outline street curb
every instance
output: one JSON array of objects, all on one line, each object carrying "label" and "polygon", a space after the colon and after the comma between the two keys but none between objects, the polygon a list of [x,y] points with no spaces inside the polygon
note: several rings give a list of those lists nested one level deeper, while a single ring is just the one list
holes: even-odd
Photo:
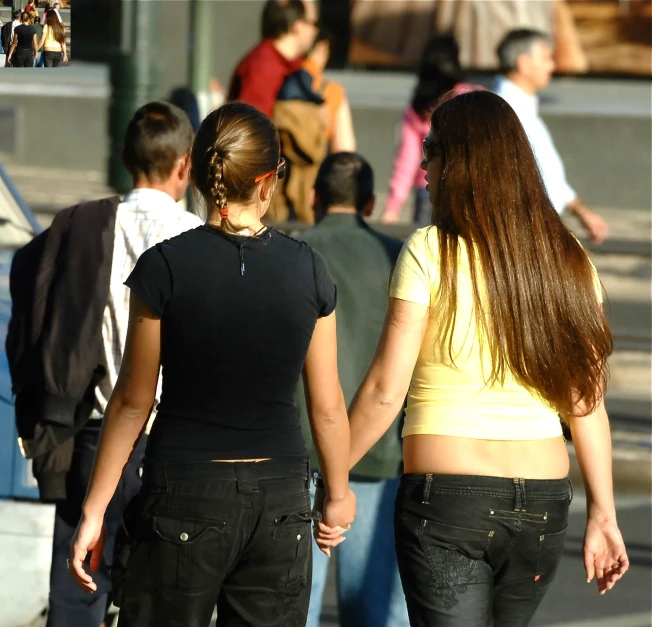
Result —
[{"label": "street curb", "polygon": [[[649,453],[631,450],[627,448],[613,448],[613,484],[615,492],[630,492],[650,495],[652,491],[652,457]],[[576,486],[584,485],[577,458],[573,447],[571,443],[567,445],[570,461],[569,477]]]}]

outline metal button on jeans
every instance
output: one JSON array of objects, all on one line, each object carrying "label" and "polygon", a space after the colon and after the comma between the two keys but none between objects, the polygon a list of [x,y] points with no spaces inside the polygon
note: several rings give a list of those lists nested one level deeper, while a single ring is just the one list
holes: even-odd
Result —
[{"label": "metal button on jeans", "polygon": [[302,537],[299,533],[297,536],[297,541],[300,541]]},{"label": "metal button on jeans", "polygon": [[184,532],[180,534],[180,540],[183,542],[187,541],[189,538],[188,534]]}]

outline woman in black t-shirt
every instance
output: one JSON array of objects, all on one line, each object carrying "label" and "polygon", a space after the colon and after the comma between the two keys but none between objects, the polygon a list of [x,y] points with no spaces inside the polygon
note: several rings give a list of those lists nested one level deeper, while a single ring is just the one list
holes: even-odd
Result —
[{"label": "woman in black t-shirt", "polygon": [[21,24],[15,27],[13,41],[6,61],[14,67],[33,67],[38,48],[38,44],[35,27],[29,23],[31,19],[30,13],[24,11],[21,15]]},{"label": "woman in black t-shirt", "polygon": [[[89,592],[97,589],[83,562],[90,551],[92,571],[103,548],[102,518],[127,460],[155,402],[159,363],[163,370],[162,396],[147,446],[142,489],[125,514],[124,529],[117,541],[113,571],[114,600],[121,607],[119,627],[137,625],[207,627],[216,603],[219,625],[305,626],[310,592],[311,524],[323,515],[323,525],[346,530],[355,516],[355,498],[348,488],[349,427],[337,371],[335,306],[337,292],[323,258],[310,247],[261,224],[283,170],[278,133],[270,120],[253,106],[232,102],[211,113],[200,126],[191,153],[192,181],[209,206],[206,224],[155,246],[142,255],[126,284],[132,289],[129,330],[119,378],[105,415],[101,438],[79,528],[71,548],[71,573]],[[310,509],[308,461],[293,398],[301,372],[304,378],[314,437],[327,495],[320,513]],[[320,538],[320,548],[327,553],[343,539],[333,535]]]}]

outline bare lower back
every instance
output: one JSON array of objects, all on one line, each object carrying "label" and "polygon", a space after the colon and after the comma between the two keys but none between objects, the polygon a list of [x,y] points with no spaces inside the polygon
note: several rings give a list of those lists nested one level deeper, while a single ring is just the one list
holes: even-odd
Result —
[{"label": "bare lower back", "polygon": [[569,458],[563,438],[559,437],[549,439],[520,441],[484,440],[459,437],[428,435],[405,436],[403,444],[405,473],[459,474],[534,479],[555,479],[567,477],[569,470]]}]

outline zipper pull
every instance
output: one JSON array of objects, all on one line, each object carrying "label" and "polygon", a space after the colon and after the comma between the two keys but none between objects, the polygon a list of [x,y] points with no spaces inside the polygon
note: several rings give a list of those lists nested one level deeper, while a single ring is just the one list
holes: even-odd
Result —
[{"label": "zipper pull", "polygon": [[239,247],[240,261],[241,276],[243,276],[245,271],[244,259],[243,252],[243,246]]}]

